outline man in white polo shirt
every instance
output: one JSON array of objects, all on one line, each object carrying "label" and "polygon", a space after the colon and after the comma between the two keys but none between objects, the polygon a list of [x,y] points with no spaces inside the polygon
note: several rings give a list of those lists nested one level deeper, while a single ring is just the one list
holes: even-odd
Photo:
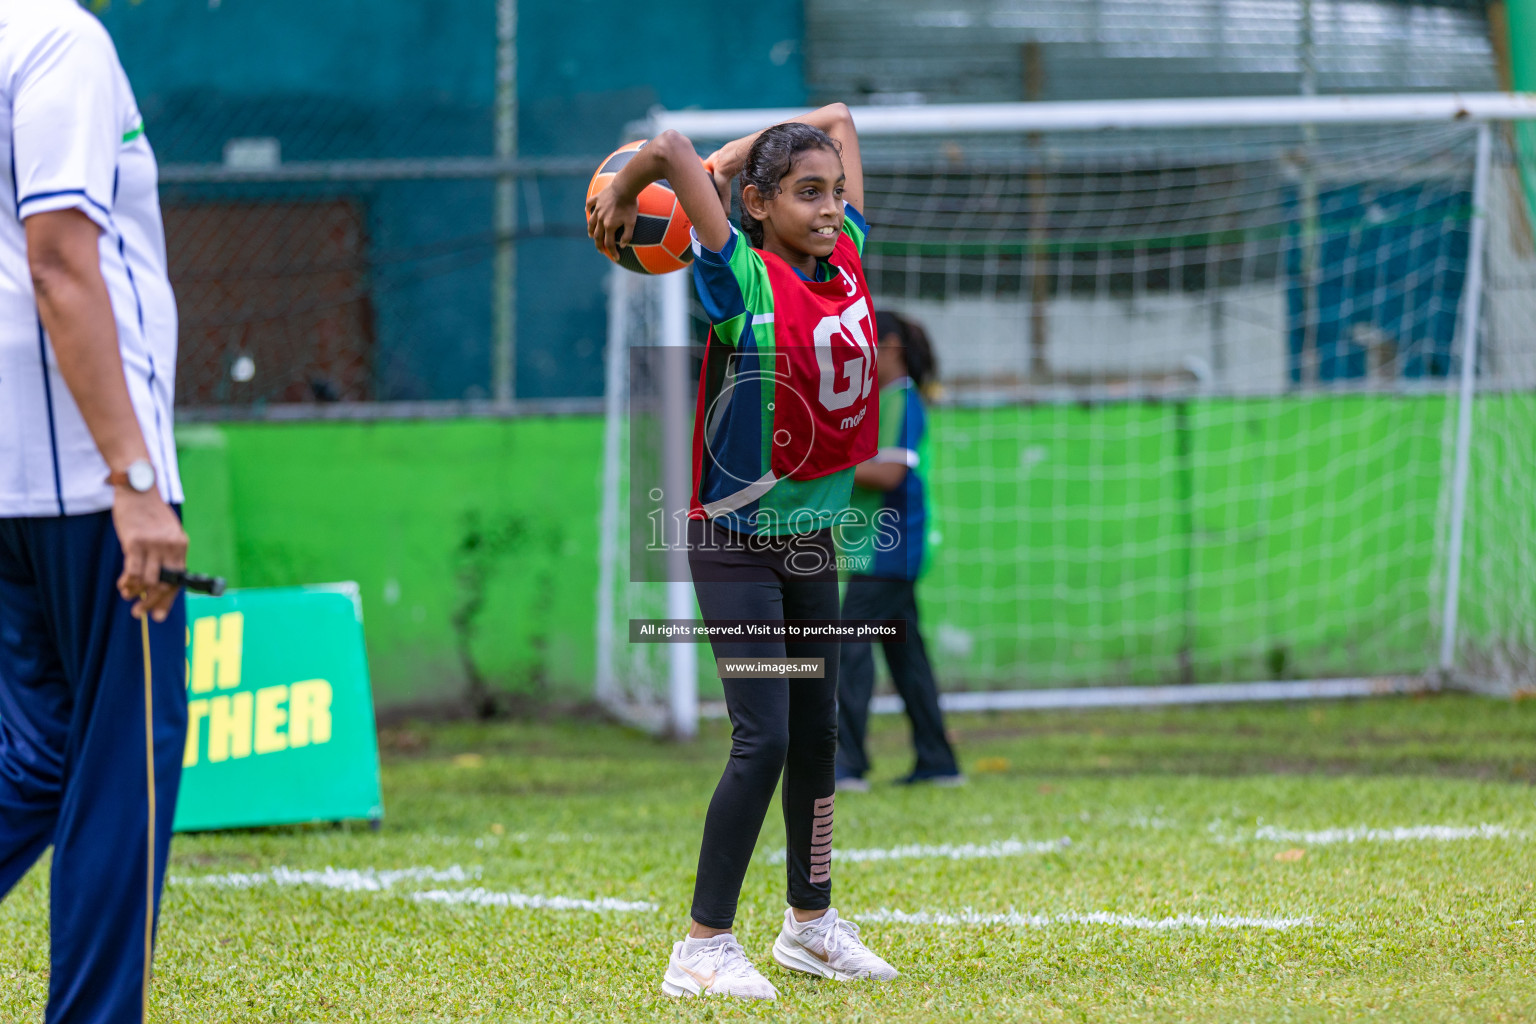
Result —
[{"label": "man in white polo shirt", "polygon": [[48,846],[52,845],[49,1024],[142,1022],[147,1006],[153,935],[180,775],[186,721],[184,600],[159,581],[160,568],[184,568],[186,541],[176,509],[182,499],[172,433],[177,320],[167,273],[155,164],[129,84],[105,28],[73,0],[0,0],[0,305],[0,896],[8,892]]}]

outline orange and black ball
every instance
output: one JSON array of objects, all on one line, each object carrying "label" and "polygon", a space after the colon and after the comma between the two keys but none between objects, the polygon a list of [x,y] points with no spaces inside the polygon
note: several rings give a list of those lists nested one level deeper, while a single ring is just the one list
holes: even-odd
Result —
[{"label": "orange and black ball", "polygon": [[[668,182],[663,179],[645,186],[638,198],[639,212],[632,239],[623,239],[627,244],[619,247],[618,265],[641,274],[663,274],[684,268],[694,260],[690,240],[691,223]],[[649,140],[641,140],[625,145],[603,161],[590,183],[587,195],[588,199],[602,191],[619,171]]]}]

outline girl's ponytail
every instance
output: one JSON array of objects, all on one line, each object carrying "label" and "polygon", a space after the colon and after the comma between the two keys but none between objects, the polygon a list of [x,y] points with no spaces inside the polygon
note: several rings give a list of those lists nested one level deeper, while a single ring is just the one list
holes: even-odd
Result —
[{"label": "girl's ponytail", "polygon": [[938,365],[931,341],[926,331],[918,322],[902,314],[882,310],[877,312],[877,334],[882,339],[893,334],[900,338],[907,375],[927,400],[933,400],[938,394]]},{"label": "girl's ponytail", "polygon": [[938,365],[931,341],[925,329],[913,319],[898,315],[908,374],[918,389],[929,397],[937,385]]}]

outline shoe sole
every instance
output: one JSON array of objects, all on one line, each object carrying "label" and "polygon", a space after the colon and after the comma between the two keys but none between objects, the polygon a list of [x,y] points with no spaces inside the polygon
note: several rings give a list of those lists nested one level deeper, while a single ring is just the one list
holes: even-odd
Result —
[{"label": "shoe sole", "polygon": [[776,1001],[776,994],[769,996],[751,996],[734,993],[712,993],[702,990],[697,984],[691,980],[679,983],[672,980],[671,975],[666,975],[663,981],[662,990],[665,995],[675,998],[701,998],[713,996],[724,998],[756,999],[764,1001]]},{"label": "shoe sole", "polygon": [[840,981],[854,980],[852,976],[839,972],[807,953],[783,943],[781,934],[774,942],[772,949],[772,956],[775,962],[786,969],[819,977]]},{"label": "shoe sole", "polygon": [[698,997],[701,993],[674,983],[669,979],[664,979],[662,986],[662,991],[667,995],[675,998]]},{"label": "shoe sole", "polygon": [[870,975],[841,972],[799,948],[782,942],[783,937],[782,933],[776,939],[772,948],[772,956],[775,962],[785,969],[842,982],[853,981],[888,981],[893,979],[880,978]]}]

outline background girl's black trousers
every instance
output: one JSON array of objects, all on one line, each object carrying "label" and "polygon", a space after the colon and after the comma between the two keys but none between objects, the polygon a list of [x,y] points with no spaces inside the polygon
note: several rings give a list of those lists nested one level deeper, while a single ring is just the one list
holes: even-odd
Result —
[{"label": "background girl's black trousers", "polygon": [[[945,733],[936,684],[921,634],[913,581],[851,575],[842,607],[842,620],[901,619],[906,621],[906,641],[889,641],[882,644],[895,687],[904,702],[911,725],[916,758],[912,779],[959,775],[956,759]],[[870,767],[865,745],[870,702],[875,682],[872,644],[865,642],[842,643],[839,676],[839,730],[837,776],[862,778]]]}]

